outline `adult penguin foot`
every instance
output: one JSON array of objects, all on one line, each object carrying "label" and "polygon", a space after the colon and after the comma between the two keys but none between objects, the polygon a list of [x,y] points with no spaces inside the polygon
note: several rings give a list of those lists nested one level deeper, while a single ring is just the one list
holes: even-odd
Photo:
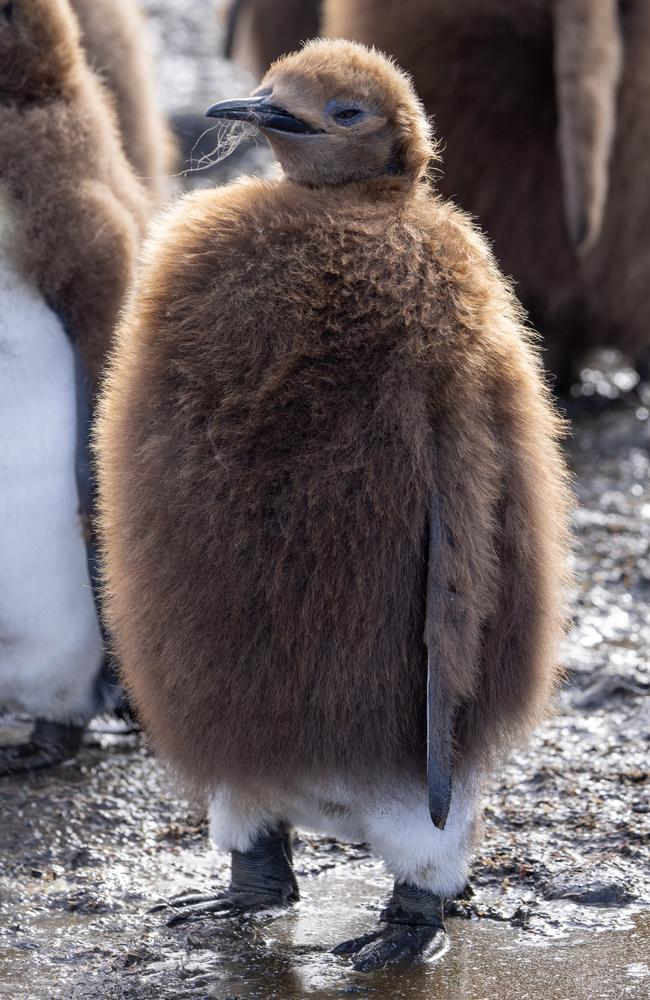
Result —
[{"label": "adult penguin foot", "polygon": [[396,882],[391,899],[379,919],[385,926],[375,931],[344,942],[333,950],[333,954],[340,957],[355,957],[352,968],[361,972],[370,972],[421,958],[430,958],[444,950],[446,939],[443,917],[443,901],[441,897],[430,892],[405,883]]},{"label": "adult penguin foot", "polygon": [[49,768],[74,758],[77,754],[80,748],[85,727],[41,719],[37,719],[30,739],[27,743],[0,747],[0,776],[4,776]]},{"label": "adult penguin foot", "polygon": [[248,852],[232,851],[231,884],[226,890],[216,893],[187,893],[171,899],[163,904],[153,907],[150,912],[172,909],[173,913],[166,923],[169,927],[205,916],[222,919],[241,916],[275,908],[286,908],[299,899],[299,888],[293,871],[290,833],[284,827],[259,836]]}]

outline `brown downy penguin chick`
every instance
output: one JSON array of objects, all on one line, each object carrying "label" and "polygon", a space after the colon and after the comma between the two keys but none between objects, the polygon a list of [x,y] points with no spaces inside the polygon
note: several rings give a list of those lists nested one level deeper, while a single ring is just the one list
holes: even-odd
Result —
[{"label": "brown downy penguin chick", "polygon": [[79,44],[78,25],[67,0],[0,0],[0,125],[3,140],[0,146],[0,183],[15,219],[13,250],[23,274],[33,282],[50,306],[65,320],[67,330],[76,343],[93,385],[97,381],[132,271],[138,241],[144,233],[150,211],[146,195],[124,155],[110,97],[85,60]]},{"label": "brown downy penguin chick", "polygon": [[108,95],[84,61],[75,20],[67,0],[0,0],[0,371],[0,461],[3,469],[0,496],[0,703],[36,717],[33,740],[17,748],[0,748],[0,773],[44,767],[76,752],[84,726],[104,704],[103,646],[89,578],[93,557],[92,537],[84,541],[84,522],[92,512],[92,484],[87,461],[87,420],[92,396],[134,265],[137,246],[147,214],[147,200],[123,154]]},{"label": "brown downy penguin chick", "polygon": [[321,0],[232,0],[227,15],[226,36],[224,48],[225,55],[250,72],[256,79],[260,79],[270,64],[281,56],[298,48],[301,43],[319,34]]},{"label": "brown downy penguin chick", "polygon": [[562,629],[567,507],[565,472],[556,440],[561,430],[515,301],[482,239],[462,212],[436,197],[425,177],[436,156],[425,115],[408,78],[383,56],[358,45],[320,40],[273,65],[253,97],[215,105],[211,118],[252,124],[268,139],[285,173],[281,180],[247,180],[187,198],[162,223],[147,251],[136,294],[124,319],[100,408],[98,439],[102,527],[109,617],[129,687],[161,752],[210,797],[211,833],[217,844],[232,851],[232,883],[221,895],[182,897],[173,921],[198,912],[226,916],[293,901],[299,893],[291,867],[289,831],[294,825],[372,844],[395,876],[395,891],[378,930],[338,948],[363,971],[383,966],[441,943],[443,898],[457,895],[466,883],[481,777],[490,762],[534,721],[556,677],[557,641]]},{"label": "brown downy penguin chick", "polygon": [[650,346],[650,255],[647,250],[650,210],[647,185],[650,116],[644,112],[650,87],[650,4],[641,0],[435,0],[325,0],[323,32],[386,48],[413,74],[415,85],[446,144],[440,190],[475,215],[489,236],[502,269],[516,280],[517,293],[546,339],[549,366],[566,385],[587,348],[611,345],[636,358]]},{"label": "brown downy penguin chick", "polygon": [[149,53],[147,26],[136,0],[70,0],[81,27],[81,39],[90,65],[99,75],[113,96],[125,151],[136,173],[150,191],[156,204],[162,204],[171,193],[170,176],[174,171],[177,152],[173,136],[160,109],[154,82],[154,69]]}]

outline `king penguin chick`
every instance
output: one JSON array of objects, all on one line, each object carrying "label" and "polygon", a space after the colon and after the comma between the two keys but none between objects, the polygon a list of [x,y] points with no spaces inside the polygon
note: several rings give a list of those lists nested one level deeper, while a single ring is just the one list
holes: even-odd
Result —
[{"label": "king penguin chick", "polygon": [[72,6],[80,23],[81,38],[89,65],[97,72],[113,96],[125,151],[136,173],[149,190],[156,206],[161,206],[171,193],[170,176],[173,172],[178,154],[172,134],[162,113],[156,96],[154,68],[149,53],[149,41],[146,22],[135,0],[72,0]]},{"label": "king penguin chick", "polygon": [[642,0],[411,0],[325,0],[323,33],[387,48],[409,72],[445,143],[445,162],[439,190],[476,216],[492,241],[499,266],[515,279],[518,294],[545,339],[547,363],[562,390],[569,386],[584,355],[590,348],[615,347],[635,361],[650,350],[650,256],[647,251],[650,210],[647,185],[650,118],[645,111],[650,75],[650,4]]},{"label": "king penguin chick", "polygon": [[0,705],[35,716],[37,722],[30,743],[0,750],[0,773],[43,767],[75,754],[84,726],[103,705],[103,646],[88,573],[93,556],[92,539],[84,536],[92,510],[92,483],[88,468],[87,425],[94,389],[134,265],[137,244],[146,219],[147,200],[124,157],[108,97],[82,58],[76,24],[67,0],[0,0],[0,369]]},{"label": "king penguin chick", "polygon": [[173,922],[198,912],[223,917],[289,903],[299,896],[291,862],[290,830],[295,826],[372,844],[396,879],[380,928],[337,949],[366,971],[439,948],[443,935],[443,901],[465,887],[482,776],[492,760],[536,718],[556,677],[557,640],[562,630],[567,512],[566,476],[556,439],[561,431],[518,309],[485,244],[463,213],[436,197],[425,177],[435,155],[426,117],[408,78],[381,54],[348,42],[319,40],[273,65],[253,97],[214,105],[211,118],[252,124],[270,142],[285,175],[279,180],[246,180],[188,197],[164,219],[148,249],[135,296],[123,322],[100,406],[98,437],[101,521],[109,618],[128,685],[161,752],[210,797],[211,836],[232,854],[232,884],[215,898],[193,894],[174,901]]},{"label": "king penguin chick", "polygon": [[256,80],[260,79],[269,65],[279,57],[299,47],[301,43],[319,34],[321,0],[233,0],[228,8],[224,52],[226,56],[251,73]]}]

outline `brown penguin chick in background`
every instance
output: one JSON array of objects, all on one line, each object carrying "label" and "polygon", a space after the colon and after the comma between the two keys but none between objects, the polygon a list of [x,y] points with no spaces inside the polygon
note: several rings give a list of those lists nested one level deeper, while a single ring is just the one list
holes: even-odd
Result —
[{"label": "brown penguin chick in background", "polygon": [[126,154],[138,177],[145,183],[157,205],[162,204],[170,194],[170,175],[174,172],[178,154],[173,136],[161,111],[156,92],[154,67],[149,51],[148,27],[136,0],[70,0],[81,27],[81,38],[89,65],[94,69],[112,94]]},{"label": "brown penguin chick in background", "polygon": [[415,84],[444,141],[444,171],[439,182],[441,192],[475,215],[490,239],[501,268],[515,279],[517,292],[545,339],[548,365],[565,387],[587,349],[606,346],[618,348],[635,360],[650,348],[650,256],[647,234],[650,229],[650,199],[647,194],[650,141],[650,5],[644,0],[401,0],[325,0],[323,32],[386,48],[413,75]]},{"label": "brown penguin chick in background", "polygon": [[260,79],[271,63],[281,56],[298,48],[301,43],[319,34],[321,0],[233,0],[227,12],[226,36],[224,54],[253,75],[256,79]]},{"label": "brown penguin chick in background", "polygon": [[210,117],[253,124],[271,144],[285,175],[276,181],[246,180],[188,197],[162,221],[148,249],[102,393],[97,435],[107,611],[127,683],[159,750],[210,799],[211,836],[232,854],[232,883],[218,898],[195,894],[175,901],[172,922],[205,912],[225,916],[292,902],[299,892],[291,866],[289,830],[296,826],[371,843],[395,876],[395,891],[378,930],[338,948],[365,972],[440,946],[443,900],[465,887],[482,777],[492,762],[536,720],[556,679],[557,643],[563,628],[567,511],[565,471],[557,442],[562,427],[549,401],[529,333],[486,245],[463,213],[436,196],[425,176],[436,157],[426,117],[407,77],[382,55],[353,44],[320,40],[273,65],[253,98],[216,104]]},{"label": "brown penguin chick in background", "polygon": [[32,281],[53,310],[62,318],[82,357],[93,385],[97,380],[133,270],[138,243],[144,232],[150,210],[147,198],[124,155],[110,96],[85,61],[79,42],[79,29],[68,0],[0,0],[0,187],[15,219],[14,254],[24,275]]},{"label": "brown penguin chick in background", "polygon": [[91,527],[93,486],[88,464],[88,418],[97,381],[132,274],[149,202],[125,159],[108,95],[83,59],[76,22],[67,0],[0,0],[0,375],[0,457],[2,472],[0,503],[0,704],[35,717],[35,729],[29,742],[0,749],[0,773],[30,770],[55,764],[77,752],[86,723],[116,700],[115,681],[106,666],[92,588],[94,553]]}]

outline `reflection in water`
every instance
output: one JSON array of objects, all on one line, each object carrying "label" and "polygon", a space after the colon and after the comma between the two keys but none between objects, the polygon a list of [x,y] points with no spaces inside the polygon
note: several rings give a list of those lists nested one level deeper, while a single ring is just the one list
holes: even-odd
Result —
[{"label": "reflection in water", "polygon": [[187,936],[192,949],[184,966],[183,986],[198,992],[180,993],[178,981],[172,983],[167,969],[157,981],[157,997],[227,997],[231,1000],[326,1000],[353,995],[382,1000],[514,1000],[541,998],[548,1000],[647,1000],[650,983],[650,970],[645,962],[650,944],[650,914],[630,919],[627,929],[589,934],[573,930],[561,937],[545,939],[488,921],[449,920],[450,948],[438,961],[406,970],[388,971],[368,977],[350,972],[344,962],[333,957],[329,951],[341,938],[362,932],[376,917],[377,896],[390,888],[379,866],[371,863],[353,872],[341,869],[306,882],[303,901],[296,911],[243,930],[204,922]]}]

